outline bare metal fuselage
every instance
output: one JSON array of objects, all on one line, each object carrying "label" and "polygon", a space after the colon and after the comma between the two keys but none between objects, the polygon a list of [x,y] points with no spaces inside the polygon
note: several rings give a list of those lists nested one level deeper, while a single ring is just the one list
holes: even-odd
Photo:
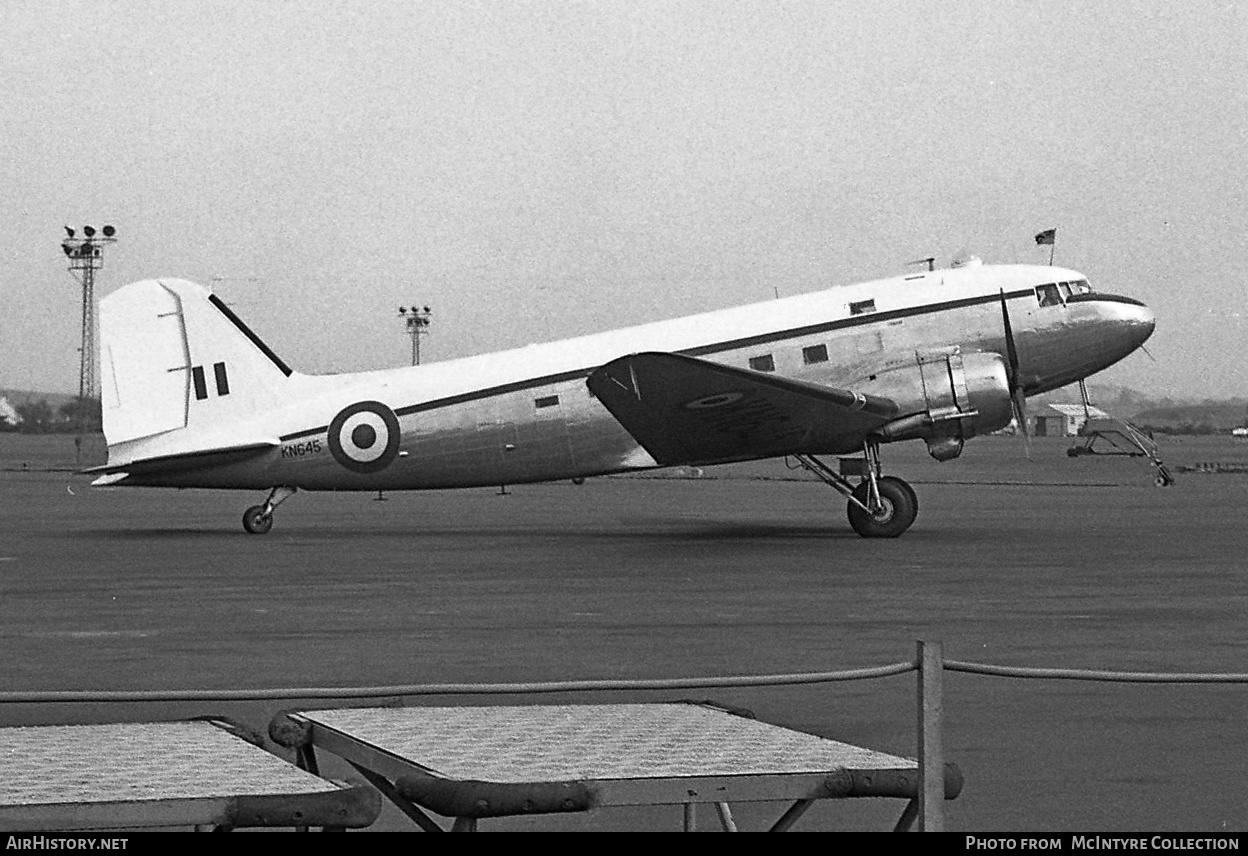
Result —
[{"label": "bare metal fuselage", "polygon": [[[169,474],[133,474],[125,484],[260,489],[281,485],[310,490],[382,490],[469,487],[567,479],[656,466],[652,458],[586,387],[586,378],[595,368],[625,354],[648,350],[675,352],[741,368],[772,367],[777,375],[871,394],[898,397],[889,385],[889,369],[911,365],[926,350],[955,347],[964,352],[1006,353],[1003,300],[1012,322],[1021,384],[1028,395],[1057,388],[1091,375],[1132,353],[1153,330],[1153,315],[1138,301],[1091,292],[1054,305],[1041,305],[1036,286],[1083,277],[1075,271],[1033,266],[985,266],[900,277],[515,350],[408,368],[326,377],[293,375],[287,400],[254,418],[241,434],[280,438],[280,445],[248,459]],[[380,472],[364,473],[345,470],[329,451],[330,420],[355,402],[381,402],[398,416],[399,455]],[[861,437],[846,437],[810,453],[843,454],[861,450]]]}]

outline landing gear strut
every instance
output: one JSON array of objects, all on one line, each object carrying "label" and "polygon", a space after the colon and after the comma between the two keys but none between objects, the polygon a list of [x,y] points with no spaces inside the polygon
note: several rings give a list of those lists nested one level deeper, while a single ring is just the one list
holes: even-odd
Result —
[{"label": "landing gear strut", "polygon": [[250,507],[245,512],[242,519],[244,529],[251,534],[265,534],[271,529],[273,522],[273,512],[277,506],[296,493],[297,489],[293,487],[279,486],[273,488],[264,504]]},{"label": "landing gear strut", "polygon": [[[918,510],[918,498],[912,487],[900,478],[880,475],[878,443],[869,441],[864,446],[864,459],[842,459],[840,472],[834,470],[812,455],[796,455],[799,463],[827,484],[848,497],[847,514],[851,526],[860,536],[870,538],[894,538],[906,531],[915,520]],[[847,479],[845,475],[856,475],[861,479],[856,485]]]}]

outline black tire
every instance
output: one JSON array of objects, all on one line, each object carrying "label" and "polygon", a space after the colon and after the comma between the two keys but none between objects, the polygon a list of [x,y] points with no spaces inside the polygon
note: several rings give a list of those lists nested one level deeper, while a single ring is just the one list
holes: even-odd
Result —
[{"label": "black tire", "polygon": [[911,499],[912,508],[911,523],[917,516],[919,508],[919,500],[917,494],[911,485],[907,482],[899,478],[894,477],[884,476],[879,480],[894,483],[899,485],[907,491]]},{"label": "black tire", "polygon": [[[917,496],[908,483],[895,477],[881,477],[877,481],[882,507],[876,514],[869,514],[853,502],[847,503],[847,514],[851,526],[860,536],[868,538],[896,538],[911,526],[917,515]],[[869,495],[869,483],[865,481],[852,491],[855,498],[866,505]]]},{"label": "black tire", "polygon": [[248,508],[245,512],[242,520],[244,529],[251,534],[266,534],[271,529],[273,522],[272,513],[266,514],[263,506],[258,505]]}]

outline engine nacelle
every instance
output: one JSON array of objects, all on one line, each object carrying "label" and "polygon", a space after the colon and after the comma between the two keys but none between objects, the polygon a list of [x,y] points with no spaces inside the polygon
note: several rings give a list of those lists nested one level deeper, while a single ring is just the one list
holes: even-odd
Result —
[{"label": "engine nacelle", "polygon": [[956,347],[917,353],[915,362],[886,369],[852,385],[855,391],[888,397],[897,402],[903,415],[876,429],[879,439],[885,442],[924,438],[932,457],[942,461],[958,457],[966,439],[1001,429],[1009,424],[1013,415],[1006,362],[999,354],[988,352],[963,353]]}]

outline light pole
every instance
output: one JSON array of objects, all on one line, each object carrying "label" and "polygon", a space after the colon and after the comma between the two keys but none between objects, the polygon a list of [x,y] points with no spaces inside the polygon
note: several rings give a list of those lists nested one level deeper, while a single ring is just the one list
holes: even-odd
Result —
[{"label": "light pole", "polygon": [[78,463],[81,463],[81,448],[88,421],[98,398],[95,339],[94,288],[95,272],[102,268],[104,245],[116,242],[115,227],[105,224],[98,235],[94,226],[82,227],[83,237],[79,238],[73,228],[65,226],[66,236],[60,244],[68,260],[71,274],[77,273],[82,288],[81,319],[80,374],[78,400],[78,432],[75,439]]},{"label": "light pole", "polygon": [[411,364],[415,366],[420,364],[420,337],[428,332],[431,321],[431,309],[427,306],[419,308],[414,305],[410,308],[399,306],[399,316],[405,320],[406,330],[412,341],[412,351]]}]

